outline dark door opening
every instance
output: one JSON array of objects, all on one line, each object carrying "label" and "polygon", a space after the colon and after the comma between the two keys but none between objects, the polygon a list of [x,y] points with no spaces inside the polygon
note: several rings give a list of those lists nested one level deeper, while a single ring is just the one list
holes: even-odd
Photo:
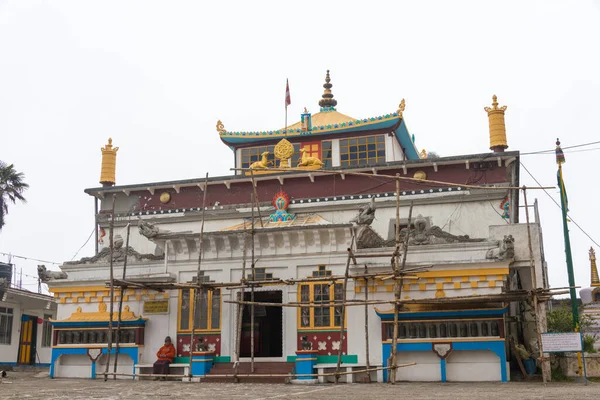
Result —
[{"label": "dark door opening", "polygon": [[[282,357],[282,352],[283,327],[282,324],[282,307],[272,306],[262,306],[254,305],[254,353],[255,357]],[[240,357],[251,357],[251,306],[245,304],[242,321],[242,331]],[[259,302],[282,303],[282,291],[278,290],[274,291],[263,291],[255,292],[254,297],[254,302]],[[251,301],[251,293],[244,293],[244,301]]]}]

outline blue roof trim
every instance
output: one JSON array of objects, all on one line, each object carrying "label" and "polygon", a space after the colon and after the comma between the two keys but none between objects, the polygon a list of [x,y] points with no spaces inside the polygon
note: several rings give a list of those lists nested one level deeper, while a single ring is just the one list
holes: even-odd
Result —
[{"label": "blue roof trim", "polygon": [[[220,136],[222,141],[229,145],[255,143],[259,143],[263,141],[287,138],[308,138],[325,136],[335,134],[366,131],[390,128],[397,124],[399,117],[393,117],[376,123],[361,125],[357,125],[342,129],[335,129],[323,131],[312,131],[312,133],[304,134],[296,134],[296,133],[286,136],[282,134],[278,135],[273,134],[257,135],[250,135],[238,136],[224,135]],[[406,131],[407,139],[410,140]]]},{"label": "blue roof trim", "polygon": [[[439,311],[428,311],[406,312],[402,312],[398,313],[398,319],[401,320],[426,319],[438,318],[471,317],[483,317],[496,316],[501,317],[507,312],[508,306],[498,309],[481,309],[461,310]],[[376,311],[377,314],[382,320],[389,321],[394,319],[393,311],[383,312]]]},{"label": "blue roof trim", "polygon": [[412,140],[407,128],[404,120],[402,120],[401,123],[394,133],[401,146],[404,150],[408,160],[416,160],[420,159],[417,149]]}]

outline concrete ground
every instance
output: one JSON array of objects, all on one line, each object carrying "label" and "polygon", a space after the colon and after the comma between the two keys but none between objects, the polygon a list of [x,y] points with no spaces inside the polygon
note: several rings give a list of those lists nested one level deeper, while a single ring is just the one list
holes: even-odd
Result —
[{"label": "concrete ground", "polygon": [[362,399],[461,399],[575,399],[598,398],[600,391],[600,383],[590,383],[587,387],[580,383],[551,383],[545,387],[540,382],[482,383],[399,383],[395,385],[383,384],[360,384],[318,385],[308,386],[277,384],[185,383],[174,381],[163,382],[122,380],[112,381],[77,379],[49,379],[47,371],[25,371],[23,372],[9,372],[9,376],[0,382],[0,399],[67,399],[71,400],[88,399],[175,399],[196,398],[219,399],[309,399],[313,400]]}]

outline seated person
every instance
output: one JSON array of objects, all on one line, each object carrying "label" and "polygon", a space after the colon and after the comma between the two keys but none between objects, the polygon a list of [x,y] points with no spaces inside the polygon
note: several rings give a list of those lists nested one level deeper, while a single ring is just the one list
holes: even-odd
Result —
[{"label": "seated person", "polygon": [[[157,353],[158,360],[153,364],[153,374],[162,375],[169,375],[169,364],[172,363],[176,353],[175,347],[172,343],[171,339],[168,335],[165,339],[165,344],[161,347]],[[159,377],[155,377],[154,381],[160,379]],[[164,376],[163,379],[167,379]]]}]

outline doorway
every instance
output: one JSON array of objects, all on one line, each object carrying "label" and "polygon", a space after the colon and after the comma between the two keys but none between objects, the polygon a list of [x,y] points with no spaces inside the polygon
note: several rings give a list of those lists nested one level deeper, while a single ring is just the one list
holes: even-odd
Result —
[{"label": "doorway", "polygon": [[18,360],[18,364],[25,365],[34,365],[36,358],[37,326],[38,317],[27,315],[22,315],[21,322],[21,330],[19,346]]},{"label": "doorway", "polygon": [[[282,307],[274,306],[264,306],[254,305],[254,357],[282,357],[283,323],[283,316]],[[251,320],[251,305],[245,305],[242,320],[242,329],[240,357],[251,357],[251,337],[252,333]],[[254,293],[254,302],[260,302],[277,303],[281,304],[283,295],[281,290],[274,290],[272,291],[258,291]],[[244,293],[244,301],[251,301],[251,293]]]}]

